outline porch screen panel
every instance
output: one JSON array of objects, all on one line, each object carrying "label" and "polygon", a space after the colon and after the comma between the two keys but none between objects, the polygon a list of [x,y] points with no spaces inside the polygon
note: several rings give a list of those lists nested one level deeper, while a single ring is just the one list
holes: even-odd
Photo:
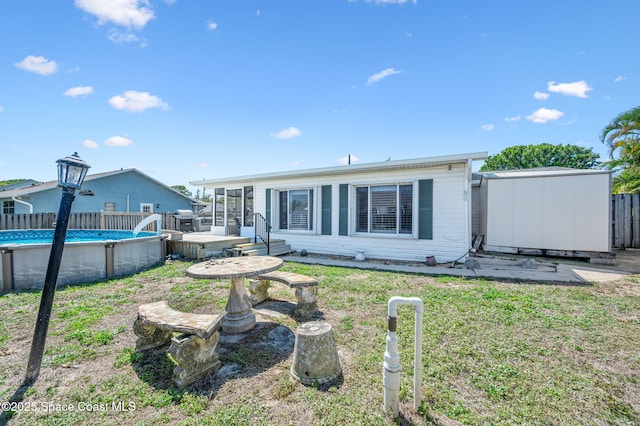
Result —
[{"label": "porch screen panel", "polygon": [[225,191],[224,188],[216,188],[215,191],[214,210],[215,222],[215,226],[224,226],[224,195]]},{"label": "porch screen panel", "polygon": [[433,239],[433,179],[419,180],[418,197],[418,212],[419,216],[418,235],[418,239]]},{"label": "porch screen panel", "polygon": [[321,231],[322,235],[331,235],[332,227],[331,219],[332,203],[332,185],[323,185],[321,188],[321,212],[322,216],[321,220],[322,222]]},{"label": "porch screen panel", "polygon": [[339,235],[345,236],[348,235],[348,190],[349,184],[340,184],[339,189]]},{"label": "porch screen panel", "polygon": [[254,216],[253,214],[254,210],[254,206],[253,202],[254,198],[253,193],[253,186],[245,186],[244,189],[244,226],[253,226]]}]

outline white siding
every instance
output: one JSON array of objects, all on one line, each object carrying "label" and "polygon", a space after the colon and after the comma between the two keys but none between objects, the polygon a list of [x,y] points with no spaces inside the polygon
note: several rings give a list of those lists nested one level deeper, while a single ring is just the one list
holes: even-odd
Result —
[{"label": "white siding", "polygon": [[[264,214],[266,202],[265,197],[266,189],[288,189],[313,187],[316,198],[314,202],[315,224],[313,232],[298,232],[290,231],[272,232],[271,238],[285,240],[295,250],[305,250],[312,253],[354,256],[357,249],[364,249],[366,256],[370,258],[424,261],[427,256],[436,256],[437,261],[445,262],[464,257],[470,247],[470,183],[469,179],[470,171],[466,171],[467,163],[452,165],[451,171],[446,166],[380,173],[374,172],[332,177],[299,177],[294,180],[276,179],[254,183],[254,199],[255,211]],[[414,187],[414,220],[413,224],[414,236],[405,236],[353,235],[354,198],[350,186],[349,207],[349,236],[339,236],[339,184],[359,185],[383,183],[412,183]],[[433,240],[417,239],[417,195],[418,181],[424,179],[433,179]],[[321,185],[332,185],[332,235],[321,235]],[[274,196],[271,202],[272,212],[276,211],[277,201]],[[275,225],[274,218],[268,218]]]}]

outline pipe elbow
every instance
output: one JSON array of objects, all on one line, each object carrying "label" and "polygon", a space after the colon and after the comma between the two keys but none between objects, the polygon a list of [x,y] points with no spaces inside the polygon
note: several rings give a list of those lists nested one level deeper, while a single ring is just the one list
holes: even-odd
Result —
[{"label": "pipe elbow", "polygon": [[416,310],[416,312],[421,313],[424,311],[424,304],[420,298],[414,297],[408,297],[394,296],[389,299],[388,306],[388,313],[389,317],[397,317],[397,305],[402,304],[409,304],[413,306]]}]

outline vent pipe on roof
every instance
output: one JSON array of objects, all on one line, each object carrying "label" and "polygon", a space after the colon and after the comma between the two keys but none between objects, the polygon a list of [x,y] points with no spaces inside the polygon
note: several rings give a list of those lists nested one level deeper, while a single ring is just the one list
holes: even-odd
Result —
[{"label": "vent pipe on roof", "polygon": [[17,202],[28,206],[29,208],[29,213],[32,214],[33,214],[33,205],[29,203],[19,199],[17,196],[13,196],[12,199],[15,202]]}]

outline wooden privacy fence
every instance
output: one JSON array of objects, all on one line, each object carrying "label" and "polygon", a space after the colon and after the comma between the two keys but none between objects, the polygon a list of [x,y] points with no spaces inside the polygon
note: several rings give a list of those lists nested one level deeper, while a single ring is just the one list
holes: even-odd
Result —
[{"label": "wooden privacy fence", "polygon": [[[70,213],[68,229],[98,229],[131,230],[146,217],[154,213],[126,212],[106,212],[77,213]],[[51,229],[55,228],[55,222],[57,217],[57,213],[34,213],[32,214],[0,214],[0,230],[25,229]],[[163,216],[162,221],[162,229],[177,230],[177,221],[172,213],[159,213]],[[154,221],[144,228],[145,231],[156,231],[156,222]]]},{"label": "wooden privacy fence", "polygon": [[612,248],[640,248],[640,194],[612,194],[612,233]]}]

